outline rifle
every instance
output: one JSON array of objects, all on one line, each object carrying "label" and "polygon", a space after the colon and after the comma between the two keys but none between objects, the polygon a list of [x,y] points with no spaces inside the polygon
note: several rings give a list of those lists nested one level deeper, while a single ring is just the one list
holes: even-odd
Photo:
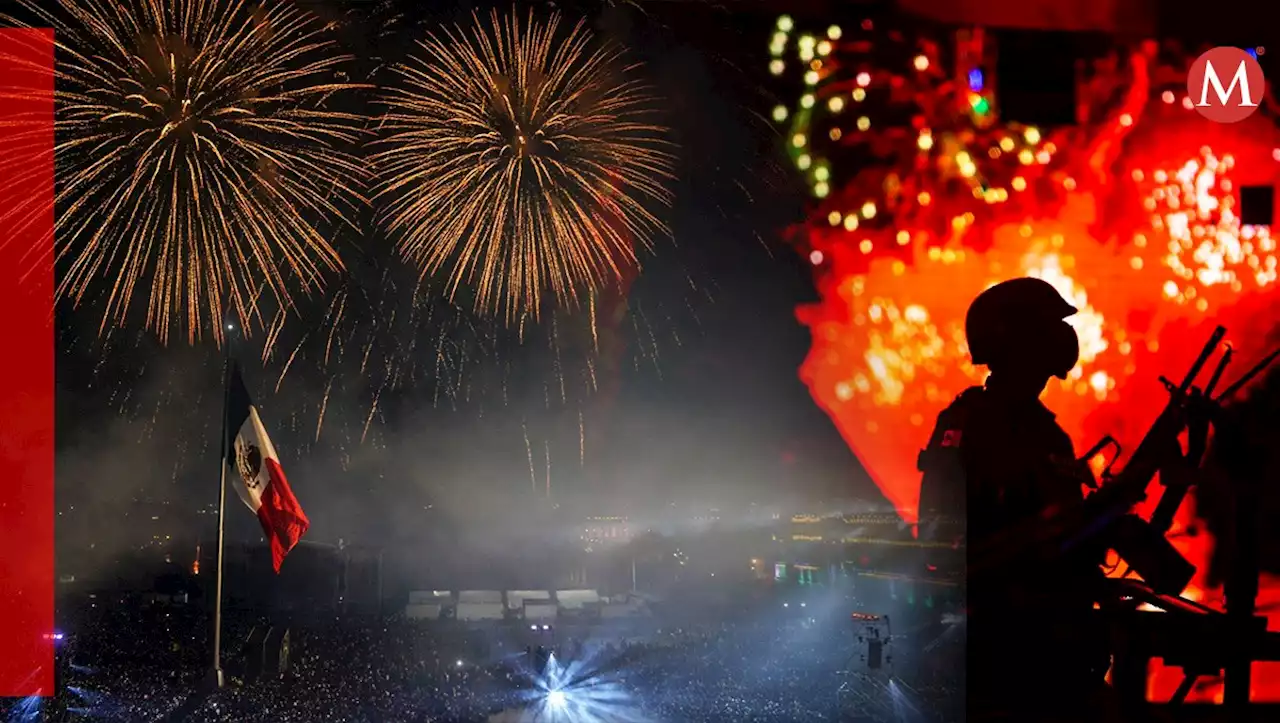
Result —
[{"label": "rifle", "polygon": [[[1194,482],[1194,470],[1198,468],[1206,451],[1208,434],[1224,404],[1280,357],[1280,349],[1274,350],[1215,398],[1213,393],[1233,358],[1233,349],[1228,344],[1203,391],[1194,386],[1194,381],[1224,337],[1227,329],[1218,326],[1181,384],[1175,386],[1163,376],[1160,380],[1170,395],[1169,403],[1148,432],[1122,473],[1113,476],[1104,471],[1105,486],[1098,494],[1110,495],[1117,503],[1131,506],[1146,499],[1145,489],[1158,471],[1164,490],[1149,525],[1162,536],[1167,533],[1186,494]],[[1188,437],[1185,453],[1176,441],[1183,429],[1187,429]],[[1106,506],[1105,497],[1099,503]]]},{"label": "rifle", "polygon": [[[1233,356],[1229,345],[1203,392],[1193,384],[1226,335],[1226,328],[1218,326],[1180,383],[1176,385],[1163,376],[1159,378],[1170,398],[1120,473],[1111,474],[1114,457],[1102,474],[1103,483],[1079,508],[1059,514],[1050,519],[1037,519],[1011,529],[975,550],[970,573],[1028,556],[1043,559],[1074,553],[1080,548],[1103,544],[1116,550],[1157,591],[1180,592],[1196,571],[1164,537],[1194,478],[1190,471],[1199,466],[1207,444],[1208,430],[1224,403],[1280,357],[1280,349],[1271,353],[1216,397],[1211,396]],[[1132,507],[1147,498],[1146,490],[1158,473],[1164,490],[1150,524],[1128,513]],[[1120,444],[1107,435],[1080,460],[1083,465],[1110,445],[1120,453]],[[1184,430],[1190,433],[1185,453],[1179,439]]]},{"label": "rifle", "polygon": [[1194,386],[1195,380],[1226,335],[1226,327],[1218,326],[1203,347],[1180,384],[1175,385],[1163,376],[1159,377],[1170,397],[1165,407],[1144,436],[1122,471],[1114,475],[1104,471],[1102,488],[1088,497],[1086,507],[1091,508],[1091,522],[1083,533],[1100,530],[1127,513],[1130,508],[1146,499],[1146,492],[1152,479],[1163,470],[1171,470],[1180,462],[1187,462],[1178,438],[1189,427],[1193,416],[1203,415],[1204,394]]}]

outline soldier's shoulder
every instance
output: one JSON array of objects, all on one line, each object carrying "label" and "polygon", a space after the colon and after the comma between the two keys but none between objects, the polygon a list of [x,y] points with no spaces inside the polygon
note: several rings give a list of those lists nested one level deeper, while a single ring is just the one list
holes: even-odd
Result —
[{"label": "soldier's shoulder", "polygon": [[981,415],[984,407],[984,389],[980,387],[970,387],[959,394],[938,414],[936,427],[949,429],[966,427],[968,420],[977,415]]},{"label": "soldier's shoulder", "polygon": [[985,391],[983,387],[979,386],[973,386],[966,389],[956,396],[943,412],[943,414],[952,413],[960,411],[969,411],[982,406],[985,399]]}]

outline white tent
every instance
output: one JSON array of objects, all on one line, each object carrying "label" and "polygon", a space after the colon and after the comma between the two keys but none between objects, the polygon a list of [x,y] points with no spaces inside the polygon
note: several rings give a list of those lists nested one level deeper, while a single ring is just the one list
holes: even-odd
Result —
[{"label": "white tent", "polygon": [[443,606],[439,604],[412,604],[406,605],[405,614],[408,619],[415,620],[438,620],[441,616]]},{"label": "white tent", "polygon": [[506,595],[507,607],[512,610],[521,610],[528,603],[550,603],[552,599],[551,591],[545,590],[507,590]]},{"label": "white tent", "polygon": [[553,603],[549,602],[530,602],[526,601],[523,608],[524,619],[531,621],[540,621],[553,620],[557,617],[558,607]]},{"label": "white tent", "polygon": [[465,590],[458,593],[458,600],[459,604],[501,604],[503,600],[503,593],[499,590]]},{"label": "white tent", "polygon": [[596,590],[574,589],[572,590],[557,590],[556,597],[559,607],[563,610],[580,610],[589,606],[598,605],[601,601],[599,594]]}]

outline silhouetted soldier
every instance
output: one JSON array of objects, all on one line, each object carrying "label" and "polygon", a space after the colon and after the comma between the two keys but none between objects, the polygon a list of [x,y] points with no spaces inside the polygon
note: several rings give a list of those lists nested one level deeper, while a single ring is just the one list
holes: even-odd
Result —
[{"label": "silhouetted soldier", "polygon": [[[939,417],[928,447],[921,454],[921,537],[950,541],[963,535],[970,550],[1009,527],[1083,504],[1082,475],[1088,473],[1076,462],[1072,442],[1039,398],[1050,378],[1065,379],[1079,359],[1078,337],[1065,319],[1077,313],[1050,284],[1037,279],[1021,278],[994,285],[974,299],[966,318],[966,334],[974,365],[986,365],[990,372],[984,386],[967,389]],[[978,574],[971,558],[967,582],[967,666],[968,720],[1096,720],[1097,713],[1079,709],[1081,704],[1103,694],[1107,656],[1101,630],[1093,631],[1092,610],[1101,576],[1099,555],[1086,552],[1019,565],[987,566]]]}]

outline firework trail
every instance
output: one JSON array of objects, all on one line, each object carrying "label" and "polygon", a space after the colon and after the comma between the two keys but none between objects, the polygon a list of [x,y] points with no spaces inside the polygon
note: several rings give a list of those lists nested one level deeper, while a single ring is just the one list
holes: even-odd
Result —
[{"label": "firework trail", "polygon": [[399,407],[412,408],[424,403],[457,407],[465,401],[469,385],[483,382],[488,361],[498,357],[490,331],[473,323],[464,311],[415,293],[411,272],[354,253],[347,274],[323,296],[299,306],[300,321],[285,322],[290,310],[278,309],[257,350],[273,384],[272,393],[297,397],[296,414],[291,427],[308,428],[308,443],[318,443],[333,418],[348,428],[335,430],[333,440],[343,445],[366,440],[374,423]]},{"label": "firework trail", "polygon": [[[56,30],[58,61],[56,69],[56,231],[59,299],[77,303],[102,298],[104,329],[145,310],[146,327],[166,341],[177,325],[192,343],[208,332],[221,342],[223,313],[232,312],[246,330],[262,322],[257,300],[264,295],[288,308],[292,291],[313,291],[342,264],[326,233],[360,201],[361,166],[347,150],[360,140],[360,118],[332,108],[335,96],[351,88],[339,70],[348,59],[336,53],[315,18],[284,1],[202,0],[64,0],[56,11],[43,9],[33,0],[19,0],[20,7]],[[16,187],[27,182],[28,165],[20,153],[0,161],[0,177]],[[27,225],[49,209],[27,206],[0,220],[5,225]],[[24,25],[16,18],[0,15],[9,24]]]},{"label": "firework trail", "polygon": [[531,484],[531,490],[536,493],[537,485],[536,474],[534,468],[532,452],[532,448],[529,437],[528,431],[527,422],[522,420],[522,432],[526,449],[528,460]]},{"label": "firework trail", "polygon": [[400,252],[420,268],[424,277],[443,275],[451,300],[466,286],[477,311],[513,323],[539,316],[545,301],[577,308],[584,294],[620,280],[638,261],[637,243],[647,249],[653,236],[668,232],[654,211],[671,205],[667,186],[675,164],[665,129],[650,119],[656,102],[614,46],[597,47],[582,23],[564,32],[557,15],[544,22],[493,13],[486,24],[476,15],[471,29],[456,27],[418,43],[420,54],[394,69],[400,81],[386,96],[385,134],[372,158],[379,178],[375,191],[386,227],[399,238]]},{"label": "firework trail", "polygon": [[344,49],[349,49],[354,58],[354,63],[348,65],[345,72],[362,82],[375,82],[375,76],[389,65],[388,54],[396,52],[402,45],[396,37],[409,28],[417,13],[404,12],[409,9],[401,0],[290,0],[296,5],[315,15]]}]

